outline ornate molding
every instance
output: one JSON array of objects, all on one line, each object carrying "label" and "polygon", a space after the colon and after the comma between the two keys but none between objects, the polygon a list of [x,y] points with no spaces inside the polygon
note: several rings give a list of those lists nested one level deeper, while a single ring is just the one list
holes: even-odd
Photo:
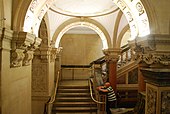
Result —
[{"label": "ornate molding", "polygon": [[105,57],[106,61],[111,62],[115,62],[116,61],[117,62],[118,61],[121,50],[120,49],[116,49],[111,48],[103,50],[103,52],[105,55]]}]

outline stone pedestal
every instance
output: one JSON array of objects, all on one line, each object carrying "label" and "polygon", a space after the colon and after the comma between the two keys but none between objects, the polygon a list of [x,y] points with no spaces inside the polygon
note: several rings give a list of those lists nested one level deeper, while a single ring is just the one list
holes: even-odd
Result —
[{"label": "stone pedestal", "polygon": [[158,69],[144,68],[146,69],[141,69],[141,70],[143,74],[146,79],[146,103],[145,110],[146,114],[169,114],[170,112],[170,69]]}]

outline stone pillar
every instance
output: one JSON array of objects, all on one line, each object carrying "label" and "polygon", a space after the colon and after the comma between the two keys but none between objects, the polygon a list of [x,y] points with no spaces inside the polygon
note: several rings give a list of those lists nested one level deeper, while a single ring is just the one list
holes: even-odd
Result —
[{"label": "stone pillar", "polygon": [[143,74],[146,79],[146,108],[145,110],[146,114],[166,114],[170,113],[170,81],[170,69],[153,69],[143,68],[141,70]]},{"label": "stone pillar", "polygon": [[120,52],[120,50],[118,49],[105,49],[107,50],[103,50],[104,54],[105,54],[105,58],[107,63],[108,69],[109,83],[110,81],[111,85],[115,92],[117,91],[117,66],[118,56]]}]

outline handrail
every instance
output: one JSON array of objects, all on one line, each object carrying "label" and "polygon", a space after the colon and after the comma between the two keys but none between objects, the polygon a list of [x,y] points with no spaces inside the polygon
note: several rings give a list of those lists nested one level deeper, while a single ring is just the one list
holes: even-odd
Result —
[{"label": "handrail", "polygon": [[90,88],[90,94],[93,101],[99,104],[105,104],[105,102],[98,101],[93,97],[92,92],[92,85],[90,81],[90,80],[89,78]]},{"label": "handrail", "polygon": [[54,103],[56,96],[56,94],[58,86],[60,74],[60,71],[58,71],[57,73],[56,84],[55,82],[54,92],[47,103],[46,102],[45,107],[44,114],[51,114],[51,109],[50,111],[51,107],[50,105],[53,103]]}]

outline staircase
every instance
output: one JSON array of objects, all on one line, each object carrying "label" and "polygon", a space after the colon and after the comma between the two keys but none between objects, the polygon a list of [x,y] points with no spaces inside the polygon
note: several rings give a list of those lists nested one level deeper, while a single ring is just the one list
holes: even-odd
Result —
[{"label": "staircase", "polygon": [[97,106],[91,99],[89,91],[88,80],[70,80],[68,81],[64,81],[60,82],[59,88],[58,89],[56,99],[53,105],[52,114],[81,114],[79,113],[86,114],[96,114],[97,112]]}]

